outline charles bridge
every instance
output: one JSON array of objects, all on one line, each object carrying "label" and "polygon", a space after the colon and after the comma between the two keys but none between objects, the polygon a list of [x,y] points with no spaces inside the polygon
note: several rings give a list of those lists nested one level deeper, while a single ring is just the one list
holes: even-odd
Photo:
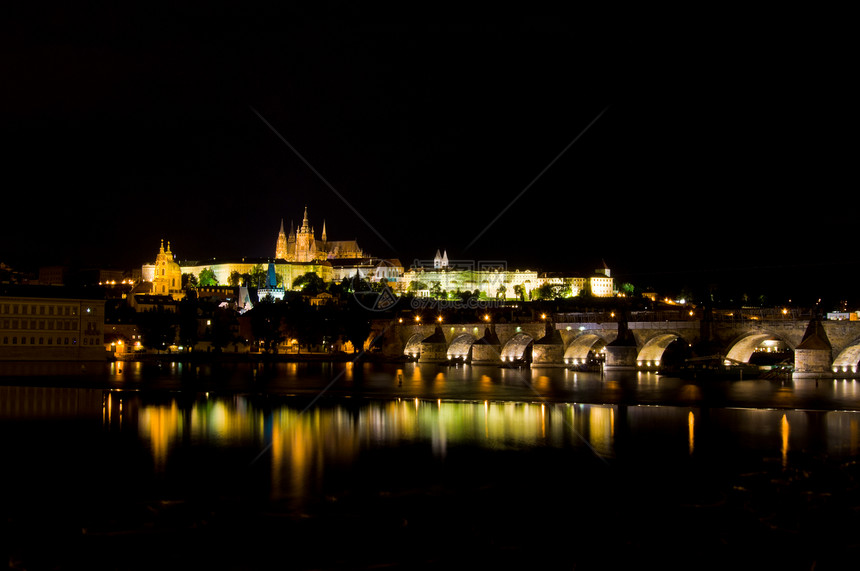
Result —
[{"label": "charles bridge", "polygon": [[709,355],[718,355],[736,362],[748,362],[755,351],[767,341],[777,341],[794,354],[793,376],[840,377],[855,377],[860,356],[860,321],[827,320],[797,311],[777,310],[738,310],[704,316],[679,312],[644,312],[619,318],[612,312],[587,314],[551,314],[539,319],[520,322],[493,322],[489,315],[484,322],[466,323],[448,323],[440,320],[429,324],[406,320],[374,322],[374,333],[381,337],[383,353],[389,357],[411,358],[421,362],[466,362],[477,364],[529,363],[533,366],[577,366],[599,352],[604,354],[604,369],[658,370],[667,348],[674,343],[686,343],[694,352],[706,350]]}]

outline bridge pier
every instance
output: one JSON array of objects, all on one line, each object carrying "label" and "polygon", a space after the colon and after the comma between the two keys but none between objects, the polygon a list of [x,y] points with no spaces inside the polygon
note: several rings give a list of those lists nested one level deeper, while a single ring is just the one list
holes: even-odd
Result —
[{"label": "bridge pier", "polygon": [[623,370],[636,369],[639,350],[635,337],[629,328],[626,316],[623,312],[618,320],[618,331],[616,339],[605,346],[605,357],[604,370]]},{"label": "bridge pier", "polygon": [[832,346],[819,320],[813,319],[810,323],[802,340],[795,350],[795,366],[792,378],[832,378],[831,366],[832,362]]},{"label": "bridge pier", "polygon": [[605,357],[604,370],[635,370],[637,367],[637,359],[638,351],[635,346],[608,346],[605,347]]},{"label": "bridge pier", "polygon": [[492,326],[485,328],[485,332],[484,336],[472,345],[471,364],[476,365],[497,365],[501,363],[501,343]]},{"label": "bridge pier", "polygon": [[564,353],[565,349],[563,340],[560,333],[551,323],[547,323],[545,335],[540,339],[533,343],[532,354],[532,366],[564,366]]},{"label": "bridge pier", "polygon": [[430,336],[426,338],[421,342],[420,347],[419,363],[440,363],[448,360],[447,349],[448,351],[448,343],[441,328],[442,327],[436,326],[435,332]]}]

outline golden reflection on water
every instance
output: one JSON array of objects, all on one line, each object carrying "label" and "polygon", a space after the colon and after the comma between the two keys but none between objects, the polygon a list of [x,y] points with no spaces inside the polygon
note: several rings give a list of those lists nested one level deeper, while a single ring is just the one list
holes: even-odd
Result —
[{"label": "golden reflection on water", "polygon": [[228,400],[207,399],[196,402],[187,410],[181,410],[176,403],[142,406],[139,415],[139,434],[150,443],[156,471],[163,471],[173,448],[187,435],[194,442],[218,446],[236,444],[271,449],[272,494],[302,495],[310,482],[318,481],[329,464],[350,464],[365,450],[409,443],[428,443],[435,457],[444,458],[450,445],[465,444],[494,449],[519,449],[536,446],[582,446],[584,441],[599,454],[613,454],[615,411],[613,406],[502,402],[451,402],[439,400],[402,399],[368,403],[357,409],[334,406],[303,411],[285,406],[266,412],[254,408],[239,397]]},{"label": "golden reflection on water", "polygon": [[790,426],[786,415],[783,414],[780,424],[781,448],[783,466],[787,466],[788,460]]}]

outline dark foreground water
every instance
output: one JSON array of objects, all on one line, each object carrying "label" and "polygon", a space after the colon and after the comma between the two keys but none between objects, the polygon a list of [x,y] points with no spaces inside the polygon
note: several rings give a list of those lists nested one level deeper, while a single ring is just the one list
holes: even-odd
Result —
[{"label": "dark foreground water", "polygon": [[525,370],[437,366],[324,364],[222,365],[137,363],[97,364],[0,364],[0,425],[2,556],[15,569],[231,569],[498,568],[627,569],[645,566],[679,569],[856,569],[860,551],[860,382],[839,380],[750,380],[702,384],[644,374],[585,374],[561,369]]}]

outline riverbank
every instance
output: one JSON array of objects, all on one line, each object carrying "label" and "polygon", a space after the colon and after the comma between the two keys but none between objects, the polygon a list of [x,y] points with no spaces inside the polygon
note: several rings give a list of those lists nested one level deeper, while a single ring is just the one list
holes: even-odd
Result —
[{"label": "riverbank", "polygon": [[348,362],[352,361],[371,362],[389,362],[390,360],[379,355],[367,353],[346,353],[320,352],[292,353],[204,352],[192,352],[131,353],[110,356],[107,361],[128,362],[187,362],[208,363],[227,362],[231,363],[282,362]]}]

